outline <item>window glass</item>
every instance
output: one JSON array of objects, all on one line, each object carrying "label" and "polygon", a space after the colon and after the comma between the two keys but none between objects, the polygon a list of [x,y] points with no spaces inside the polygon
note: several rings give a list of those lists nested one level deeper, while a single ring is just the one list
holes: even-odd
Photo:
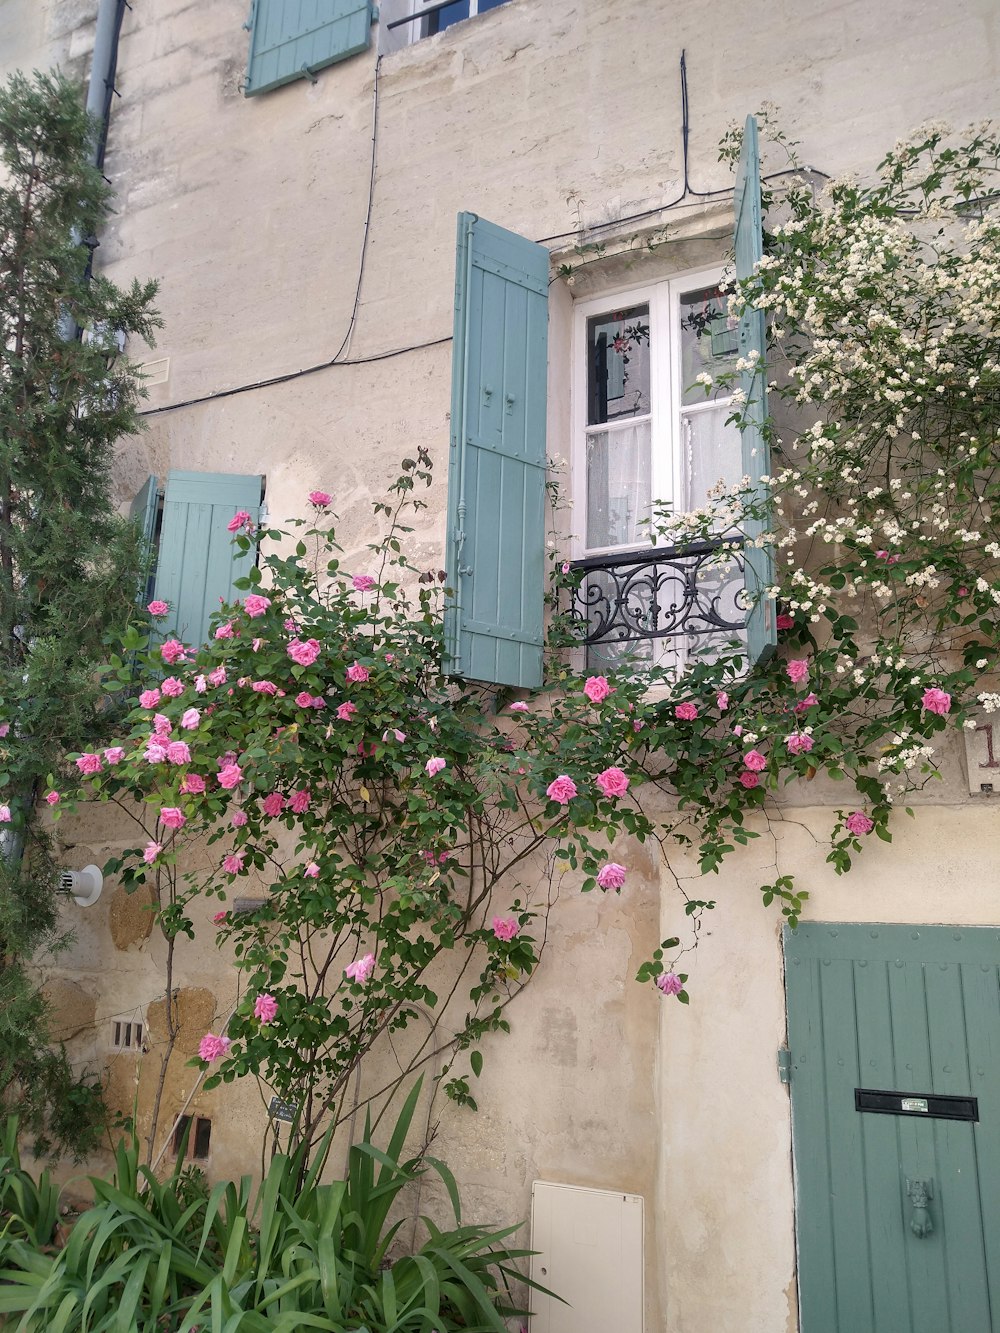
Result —
[{"label": "window glass", "polygon": [[614,430],[588,431],[587,448],[587,494],[586,545],[590,549],[641,544],[648,540],[648,529],[641,521],[648,518],[651,498],[651,424],[648,420],[635,424],[627,424]]},{"label": "window glass", "polygon": [[454,24],[470,17],[470,0],[456,0],[456,2],[428,16],[428,35],[432,35]]},{"label": "window glass", "polygon": [[588,320],[587,341],[588,424],[599,424],[620,419],[648,415],[650,411],[650,340],[649,307],[645,304],[597,316]]},{"label": "window glass", "polygon": [[737,351],[738,339],[737,321],[728,312],[726,299],[720,292],[718,285],[680,294],[681,369],[682,405],[705,401],[704,388],[695,381],[699,374],[706,373],[714,377],[729,369]]}]

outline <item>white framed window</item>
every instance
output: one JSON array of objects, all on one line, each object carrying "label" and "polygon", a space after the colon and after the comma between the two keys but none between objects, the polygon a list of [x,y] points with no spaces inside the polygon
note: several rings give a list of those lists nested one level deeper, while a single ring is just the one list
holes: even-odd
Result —
[{"label": "white framed window", "polygon": [[476,17],[502,5],[508,0],[450,0],[442,5],[442,0],[390,0],[380,6],[381,19],[384,29],[380,39],[380,50],[384,53],[396,51],[425,37],[434,35],[464,20]]},{"label": "white framed window", "polygon": [[[678,273],[662,281],[576,302],[573,335],[571,493],[573,501],[574,558],[594,563],[587,573],[592,625],[602,615],[613,615],[622,639],[588,646],[588,665],[613,667],[627,657],[654,660],[678,671],[693,651],[712,651],[739,633],[728,626],[742,621],[741,578],[710,560],[693,575],[691,561],[663,562],[655,572],[615,562],[649,552],[654,543],[650,522],[654,500],[682,513],[705,506],[714,486],[736,486],[743,474],[742,443],[728,394],[706,394],[698,375],[717,376],[733,368],[738,354],[737,328],[728,311],[719,268]],[[643,630],[662,629],[660,637],[643,638]]]}]

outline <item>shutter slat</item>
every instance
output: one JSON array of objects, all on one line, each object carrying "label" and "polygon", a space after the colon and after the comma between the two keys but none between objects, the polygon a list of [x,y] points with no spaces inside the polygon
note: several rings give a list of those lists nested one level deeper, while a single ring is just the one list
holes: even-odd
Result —
[{"label": "shutter slat", "polygon": [[305,69],[315,71],[366,49],[370,42],[373,0],[272,0],[257,0],[253,17],[245,91],[248,96],[264,92],[305,75]]},{"label": "shutter slat", "polygon": [[493,683],[535,688],[542,682],[547,302],[549,258],[547,249],[470,214],[461,214],[458,230],[448,525],[448,583],[454,595],[444,615],[450,674]]},{"label": "shutter slat", "polygon": [[[746,359],[754,350],[758,353],[757,372],[743,371],[740,385],[746,397],[745,422],[742,432],[743,472],[749,477],[759,500],[767,497],[767,486],[759,480],[770,473],[769,448],[764,428],[767,417],[765,351],[765,322],[763,310],[745,310],[739,325],[739,357]],[[760,167],[757,126],[754,116],[747,116],[735,189],[736,223],[734,241],[737,279],[752,278],[755,265],[763,256]],[[774,651],[777,642],[775,604],[767,594],[775,579],[773,546],[755,547],[751,543],[770,528],[765,519],[748,519],[743,526],[748,542],[745,552],[746,587],[753,604],[747,621],[748,655],[751,664],[766,661]]]},{"label": "shutter slat", "polygon": [[173,471],[167,477],[155,587],[156,596],[170,604],[171,612],[164,631],[196,646],[207,636],[211,614],[218,609],[220,599],[232,601],[235,581],[248,573],[254,562],[254,549],[241,553],[234,546],[226,525],[237,510],[246,510],[255,524],[259,521],[262,486],[262,477]]}]

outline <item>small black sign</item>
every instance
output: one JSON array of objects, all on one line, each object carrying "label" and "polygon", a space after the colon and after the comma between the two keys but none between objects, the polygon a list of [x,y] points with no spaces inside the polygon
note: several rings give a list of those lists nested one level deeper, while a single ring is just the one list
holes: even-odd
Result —
[{"label": "small black sign", "polygon": [[855,1109],[861,1112],[979,1122],[978,1100],[971,1096],[957,1096],[855,1088]]},{"label": "small black sign", "polygon": [[272,1119],[289,1123],[294,1121],[298,1109],[295,1103],[283,1101],[276,1096],[270,1100],[269,1114]]}]

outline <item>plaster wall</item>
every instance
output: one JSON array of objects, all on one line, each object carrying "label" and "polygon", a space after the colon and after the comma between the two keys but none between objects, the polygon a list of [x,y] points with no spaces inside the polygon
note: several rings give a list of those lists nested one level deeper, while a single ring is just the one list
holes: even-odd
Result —
[{"label": "plaster wall", "polygon": [[[243,98],[247,0],[157,0],[126,13],[106,167],[118,200],[96,258],[114,280],[159,277],[165,326],[156,352],[129,349],[138,359],[167,360],[164,382],[150,386],[146,433],[122,444],[115,485],[125,506],[149,474],[180,468],[267,474],[267,507],[276,518],[297,513],[315,485],[334,492],[348,561],[362,561],[372,509],[403,455],[424,444],[438,463],[439,485],[415,536],[414,563],[441,565],[449,403],[455,213],[465,208],[545,243],[575,263],[574,244],[666,227],[647,256],[587,265],[571,283],[555,282],[551,305],[549,451],[569,459],[569,334],[573,299],[722,258],[728,204],[691,196],[680,209],[657,213],[683,190],[678,59],[686,51],[691,106],[690,185],[705,192],[731,184],[714,148],[727,125],[770,101],[805,162],[831,174],[870,167],[896,138],[927,118],[965,122],[996,113],[1000,14],[994,0],[958,0],[946,7],[910,0],[779,0],[750,13],[734,0],[579,0],[558,4],[519,0],[376,61],[375,50],[256,99]],[[966,797],[957,757],[943,786],[899,830],[891,848],[873,844],[848,878],[833,877],[820,844],[838,791],[790,790],[782,822],[697,893],[720,900],[690,965],[693,1006],[666,1005],[630,980],[639,961],[682,924],[674,881],[635,846],[614,852],[634,870],[620,899],[581,897],[564,884],[544,967],[512,1012],[514,1035],[489,1047],[476,1116],[437,1102],[439,1149],[458,1172],[469,1217],[501,1223],[527,1214],[530,1182],[537,1176],[647,1196],[647,1333],[768,1333],[796,1327],[788,1098],[773,1064],[785,1023],[777,916],[761,909],[757,888],[778,862],[810,890],[811,919],[996,923],[997,806]],[[78,943],[56,978],[79,985],[96,1007],[90,1034],[73,1038],[78,1059],[110,1063],[112,1096],[125,1111],[161,1051],[153,1031],[149,1056],[110,1055],[107,1035],[112,1016],[143,1013],[162,990],[163,942],[137,922],[113,935],[114,884],[94,909],[71,913]],[[97,0],[0,0],[0,72],[58,62],[81,76],[87,69]],[[167,1070],[166,1107],[214,1117],[211,1174],[237,1176],[254,1167],[263,1109],[248,1086],[196,1093],[183,1051]],[[237,991],[205,906],[173,984],[192,995],[197,1018],[223,1022]],[[68,865],[100,862],[128,843],[129,828],[102,809],[60,824]],[[269,388],[173,407],[331,360],[344,363]],[[376,151],[370,218],[365,239],[374,124]]]}]

